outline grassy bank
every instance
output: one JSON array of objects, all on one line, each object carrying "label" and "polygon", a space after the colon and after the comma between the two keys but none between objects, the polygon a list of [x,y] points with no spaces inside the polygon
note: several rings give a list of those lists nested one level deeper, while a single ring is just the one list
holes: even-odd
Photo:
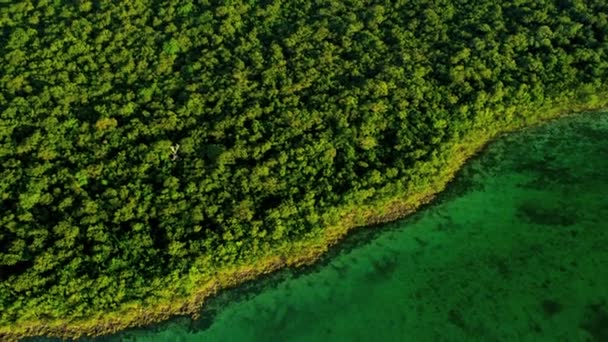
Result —
[{"label": "grassy bank", "polygon": [[[337,208],[336,223],[324,228],[323,235],[301,240],[291,244],[289,253],[270,253],[250,262],[221,269],[213,276],[186,279],[175,279],[176,293],[187,291],[188,295],[169,298],[164,298],[155,303],[136,303],[125,305],[116,311],[100,313],[86,319],[73,320],[67,319],[46,319],[19,321],[13,325],[0,327],[0,340],[12,341],[24,337],[41,335],[64,338],[76,338],[83,335],[95,336],[117,332],[125,328],[148,325],[167,319],[175,315],[190,315],[194,317],[198,315],[205,300],[221,289],[229,288],[284,267],[294,267],[311,264],[352,230],[358,227],[369,226],[402,218],[433,199],[435,195],[442,191],[466,161],[480,151],[491,140],[502,134],[533,125],[571,113],[600,110],[608,105],[608,97],[601,95],[586,98],[575,105],[566,106],[565,99],[533,110],[534,114],[522,112],[519,117],[526,120],[517,119],[508,122],[491,125],[487,122],[479,122],[477,130],[460,141],[441,151],[439,156],[428,163],[436,163],[444,159],[439,173],[434,174],[412,186],[407,193],[400,196],[353,208]],[[276,251],[286,251],[286,246],[277,245]]]}]

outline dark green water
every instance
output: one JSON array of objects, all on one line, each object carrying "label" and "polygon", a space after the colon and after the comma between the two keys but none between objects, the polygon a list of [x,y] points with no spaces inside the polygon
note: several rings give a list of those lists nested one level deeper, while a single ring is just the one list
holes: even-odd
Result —
[{"label": "dark green water", "polygon": [[477,158],[471,160],[445,192],[431,205],[405,220],[376,229],[370,228],[356,232],[315,266],[306,270],[288,270],[223,293],[207,303],[202,319],[197,321],[181,318],[145,329],[132,330],[99,340],[152,341],[538,341],[608,341],[608,113],[576,116],[520,132],[494,142]]}]

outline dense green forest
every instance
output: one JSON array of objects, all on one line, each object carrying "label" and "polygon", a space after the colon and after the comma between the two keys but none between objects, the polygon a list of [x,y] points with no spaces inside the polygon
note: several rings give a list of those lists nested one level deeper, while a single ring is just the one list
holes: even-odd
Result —
[{"label": "dense green forest", "polygon": [[608,3],[603,0],[382,0],[138,0],[122,1],[56,0],[13,0],[0,3],[0,326],[57,319],[83,319],[138,303],[144,305],[187,295],[199,280],[209,279],[228,266],[252,264],[268,255],[288,255],[294,243],[320,237],[326,226],[338,222],[342,209],[380,202],[428,185],[450,155],[444,153],[467,136],[531,120],[535,109],[582,104],[592,107],[603,101],[608,81]]}]

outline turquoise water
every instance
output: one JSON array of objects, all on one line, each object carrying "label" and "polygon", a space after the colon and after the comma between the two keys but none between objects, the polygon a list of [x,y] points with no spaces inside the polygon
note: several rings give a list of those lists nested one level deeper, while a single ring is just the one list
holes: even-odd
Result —
[{"label": "turquoise water", "polygon": [[354,233],[313,267],[302,270],[286,270],[228,291],[207,302],[200,321],[180,318],[152,327],[132,330],[98,339],[113,341],[475,341],[608,341],[608,113],[576,116],[522,131],[495,141],[478,157],[470,161],[444,193],[432,204],[406,219],[393,224],[360,230]]}]

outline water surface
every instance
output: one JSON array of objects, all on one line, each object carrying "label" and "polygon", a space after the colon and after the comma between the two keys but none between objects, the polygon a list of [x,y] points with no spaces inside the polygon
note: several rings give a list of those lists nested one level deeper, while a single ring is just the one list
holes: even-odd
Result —
[{"label": "water surface", "polygon": [[475,340],[494,341],[608,341],[608,113],[596,113],[572,117],[522,131],[494,142],[478,157],[470,161],[451,185],[433,204],[404,220],[386,226],[361,230],[352,235],[314,266],[305,270],[286,270],[228,291],[207,302],[200,321],[180,318],[144,329],[136,329],[97,340],[118,341],[467,341]]}]

